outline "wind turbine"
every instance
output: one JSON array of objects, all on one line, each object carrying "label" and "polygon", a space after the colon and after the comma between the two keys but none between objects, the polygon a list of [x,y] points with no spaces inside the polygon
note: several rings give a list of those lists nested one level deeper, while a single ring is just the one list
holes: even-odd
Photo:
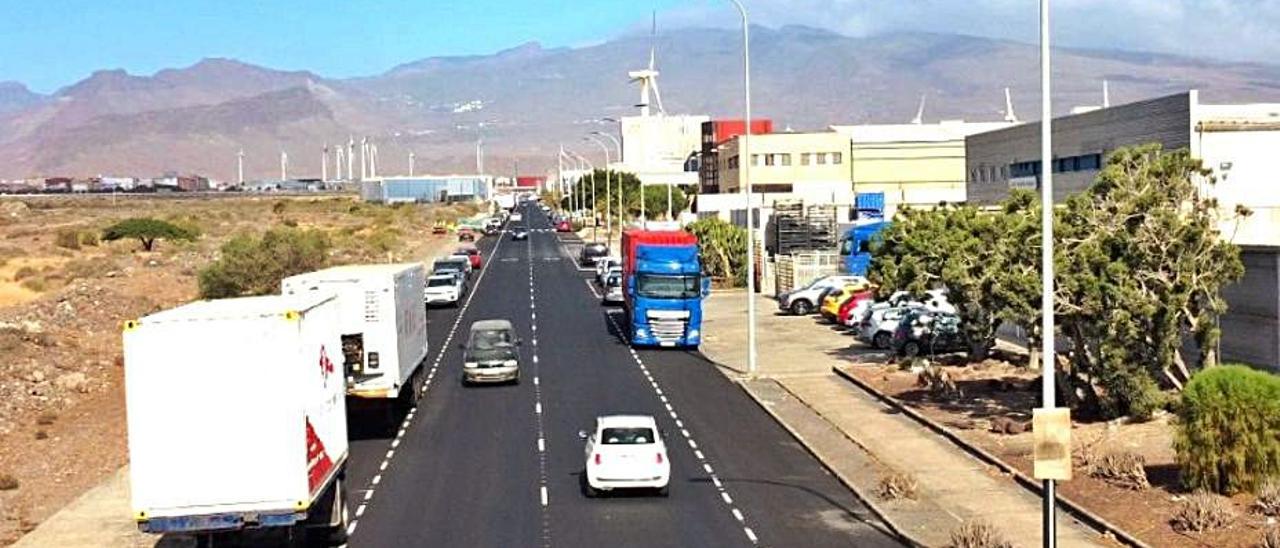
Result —
[{"label": "wind turbine", "polygon": [[919,105],[918,110],[915,117],[911,122],[912,124],[917,125],[921,125],[923,122],[923,117],[926,101],[927,94],[922,94]]},{"label": "wind turbine", "polygon": [[237,163],[238,185],[242,187],[245,181],[244,178],[244,160],[245,154],[243,149],[239,149],[237,156]]},{"label": "wind turbine", "polygon": [[347,147],[346,161],[347,169],[347,181],[354,181],[355,142],[353,136],[349,136]]},{"label": "wind turbine", "polygon": [[328,172],[329,150],[329,146],[325,143],[322,150],[322,173],[321,182],[328,182]]},{"label": "wind turbine", "polygon": [[409,151],[409,164],[408,177],[414,177],[416,155],[413,151]]},{"label": "wind turbine", "polygon": [[288,168],[288,157],[287,152],[282,150],[280,154],[281,178],[282,182],[288,180],[288,176],[287,172]]},{"label": "wind turbine", "polygon": [[640,101],[636,106],[640,108],[642,117],[650,116],[650,89],[657,103],[659,115],[665,115],[665,110],[662,103],[657,81],[659,73],[656,69],[656,13],[655,11],[651,33],[651,46],[648,68],[627,72],[631,82],[640,82]]},{"label": "wind turbine", "polygon": [[1109,95],[1109,85],[1108,81],[1104,78],[1103,85],[1103,108],[1109,108],[1110,104]]},{"label": "wind turbine", "polygon": [[377,170],[378,150],[376,144],[370,141],[369,146],[369,159],[370,179],[378,179]]},{"label": "wind turbine", "polygon": [[1018,123],[1019,121],[1014,111],[1013,102],[1012,103],[1010,88],[1006,87],[1004,89],[1006,104],[1004,121],[1011,123]]}]

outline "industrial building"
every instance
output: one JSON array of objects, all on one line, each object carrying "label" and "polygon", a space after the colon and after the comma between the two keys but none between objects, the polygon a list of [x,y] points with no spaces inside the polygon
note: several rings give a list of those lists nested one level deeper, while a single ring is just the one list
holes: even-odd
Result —
[{"label": "industrial building", "polygon": [[[718,153],[719,147],[729,140],[746,132],[745,122],[741,119],[734,120],[713,120],[702,123],[701,132],[701,152],[698,159],[699,185],[698,189],[700,194],[714,194],[719,192],[719,170]],[[768,119],[752,119],[752,135],[769,134],[773,132],[773,122]]]},{"label": "industrial building", "polygon": [[[1210,170],[1216,182],[1202,181],[1202,192],[1219,203],[1221,236],[1240,246],[1246,270],[1243,280],[1223,290],[1230,309],[1221,321],[1223,336],[1221,346],[1223,359],[1280,368],[1280,153],[1280,103],[1221,105],[1201,104],[1196,90],[1178,94],[1056,118],[1053,123],[1054,202],[1061,203],[1066,196],[1083,191],[1096,179],[1110,151],[1126,146],[1160,142],[1166,149],[1186,148]],[[970,136],[966,139],[967,201],[979,205],[994,205],[1007,196],[1012,188],[1038,189],[1041,181],[1039,122]],[[1242,219],[1234,214],[1237,205],[1250,209],[1253,215]]]},{"label": "industrial building", "polygon": [[479,201],[487,199],[492,193],[493,177],[483,175],[463,175],[433,176],[428,175],[411,177],[388,177],[362,182],[361,196],[364,201],[376,203],[436,203]]}]

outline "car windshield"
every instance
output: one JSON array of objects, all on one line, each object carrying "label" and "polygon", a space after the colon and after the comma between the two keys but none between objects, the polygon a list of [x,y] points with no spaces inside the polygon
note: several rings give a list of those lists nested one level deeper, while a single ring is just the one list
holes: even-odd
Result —
[{"label": "car windshield", "polygon": [[459,271],[463,268],[459,262],[453,261],[442,261],[436,263],[433,270],[436,273],[451,273]]},{"label": "car windshield", "polygon": [[607,287],[621,287],[621,278],[618,276],[609,276],[605,283]]},{"label": "car windshield", "polygon": [[588,256],[602,256],[608,254],[608,249],[603,246],[588,246],[583,249],[583,255]]},{"label": "car windshield", "polygon": [[608,445],[624,445],[651,444],[655,442],[655,437],[652,429],[647,427],[629,427],[627,428],[604,428],[601,437],[601,443]]},{"label": "car windshield", "polygon": [[428,281],[428,287],[434,287],[451,286],[454,284],[454,280],[451,278],[430,278]]},{"label": "car windshield", "polygon": [[854,245],[855,241],[853,238],[846,238],[841,240],[840,245],[840,255],[849,255],[853,254]]},{"label": "car windshield", "polygon": [[474,360],[502,360],[514,358],[514,338],[511,332],[506,330],[484,330],[472,332],[470,349]]},{"label": "car windshield", "polygon": [[656,275],[642,274],[637,276],[636,291],[642,297],[664,299],[688,299],[700,297],[700,278],[696,275]]}]

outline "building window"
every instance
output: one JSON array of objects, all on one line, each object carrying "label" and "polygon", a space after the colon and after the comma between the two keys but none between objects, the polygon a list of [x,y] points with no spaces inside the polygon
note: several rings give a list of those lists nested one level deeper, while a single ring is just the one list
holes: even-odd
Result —
[{"label": "building window", "polygon": [[826,153],[815,153],[816,163],[818,165],[826,165]]},{"label": "building window", "polygon": [[773,154],[766,154],[764,158],[766,166],[773,166],[777,164],[777,156],[779,155]]},{"label": "building window", "polygon": [[834,165],[838,165],[842,163],[842,152],[832,152],[831,155],[831,163]]},{"label": "building window", "polygon": [[987,170],[985,166],[978,168],[978,179],[981,184],[987,182]]},{"label": "building window", "polygon": [[1007,180],[1009,176],[1009,172],[1008,165],[1002,165],[1000,168],[1000,176],[1001,180]]},{"label": "building window", "polygon": [[739,157],[737,156],[733,156],[728,158],[727,163],[727,169],[738,169]]},{"label": "building window", "polygon": [[1080,157],[1079,169],[1083,171],[1100,169],[1101,165],[1101,154],[1088,154]]},{"label": "building window", "polygon": [[780,154],[780,165],[785,166],[790,166],[792,162],[791,161],[791,153],[786,153],[784,154]]},{"label": "building window", "polygon": [[807,166],[811,164],[811,153],[801,153],[800,158],[800,165]]},{"label": "building window", "polygon": [[761,165],[760,163],[761,159],[759,154],[751,154],[751,163],[752,167]]},{"label": "building window", "polygon": [[790,184],[763,184],[761,185],[753,185],[752,192],[767,193],[791,193],[794,187]]}]

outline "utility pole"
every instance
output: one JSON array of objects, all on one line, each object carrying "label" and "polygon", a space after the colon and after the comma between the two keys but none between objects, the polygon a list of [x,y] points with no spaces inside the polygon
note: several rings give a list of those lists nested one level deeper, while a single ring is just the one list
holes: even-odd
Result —
[{"label": "utility pole", "polygon": [[748,375],[755,376],[757,369],[755,310],[755,250],[754,241],[755,223],[753,218],[752,185],[750,170],[752,159],[750,153],[750,143],[752,130],[750,80],[749,35],[749,21],[747,11],[739,0],[730,0],[740,13],[742,24],[744,79],[744,121],[745,129],[742,139],[742,146],[739,152],[739,164],[746,194],[747,232],[747,269],[748,347],[747,359],[748,365]]}]

